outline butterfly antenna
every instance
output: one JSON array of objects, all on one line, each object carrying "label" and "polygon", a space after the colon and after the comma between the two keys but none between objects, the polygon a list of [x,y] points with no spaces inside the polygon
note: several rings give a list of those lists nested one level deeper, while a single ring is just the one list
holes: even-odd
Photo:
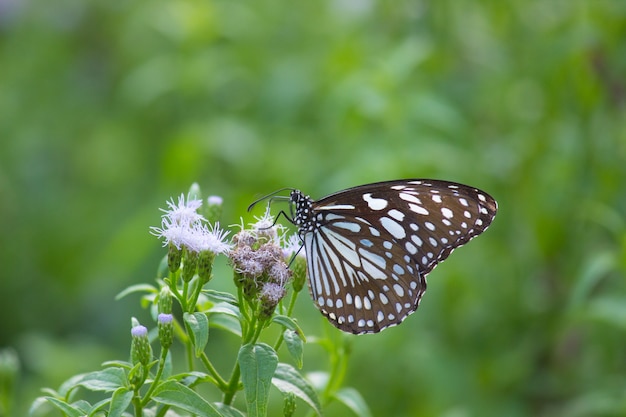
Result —
[{"label": "butterfly antenna", "polygon": [[284,191],[287,190],[293,191],[294,189],[292,188],[286,187],[275,191],[256,200],[248,206],[247,211],[249,212],[259,203],[265,200],[268,200],[268,206],[274,200],[288,200],[289,198],[290,197],[282,196],[275,195]]}]

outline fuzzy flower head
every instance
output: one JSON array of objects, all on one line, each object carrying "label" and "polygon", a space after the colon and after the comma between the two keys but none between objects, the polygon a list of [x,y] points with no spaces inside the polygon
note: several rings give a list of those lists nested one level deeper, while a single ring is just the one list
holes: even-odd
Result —
[{"label": "fuzzy flower head", "polygon": [[291,234],[289,238],[285,239],[282,245],[283,257],[288,260],[293,256],[296,256],[304,258],[306,257],[305,252],[303,249],[303,244],[300,239],[297,233]]},{"label": "fuzzy flower head", "polygon": [[165,214],[162,216],[169,219],[173,225],[178,225],[189,226],[198,223],[204,219],[202,215],[196,211],[202,206],[202,200],[194,199],[187,199],[187,202],[183,194],[181,194],[178,199],[178,203],[175,205],[173,198],[169,201],[167,203],[169,210],[161,209]]},{"label": "fuzzy flower head", "polygon": [[275,219],[270,213],[269,206],[262,217],[255,217],[256,223],[252,224],[252,231],[259,239],[267,241],[278,242],[282,231],[282,226],[275,223]]},{"label": "fuzzy flower head", "polygon": [[183,246],[190,247],[194,245],[198,238],[196,229],[202,226],[204,219],[202,215],[197,212],[202,203],[202,200],[190,199],[186,201],[184,195],[181,194],[176,205],[173,199],[167,202],[169,209],[161,209],[164,213],[162,217],[161,227],[152,227],[150,232],[154,235],[163,240],[163,246],[173,245],[180,250]]},{"label": "fuzzy flower head", "polygon": [[231,249],[231,245],[228,241],[227,238],[230,232],[220,228],[219,222],[211,226],[203,225],[196,228],[195,233],[197,234],[195,237],[195,249],[200,252],[204,251],[208,251],[214,254],[225,254]]}]

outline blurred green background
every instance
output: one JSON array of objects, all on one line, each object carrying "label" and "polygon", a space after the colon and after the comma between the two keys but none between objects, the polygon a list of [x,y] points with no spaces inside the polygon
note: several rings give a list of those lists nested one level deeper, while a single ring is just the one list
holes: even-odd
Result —
[{"label": "blurred green background", "polygon": [[[150,323],[136,296],[114,302],[115,294],[133,283],[152,282],[163,251],[148,227],[159,224],[159,207],[197,181],[205,193],[224,196],[226,225],[253,219],[244,209],[256,197],[284,186],[299,187],[316,198],[353,185],[396,178],[429,177],[458,181],[482,188],[499,200],[500,212],[488,232],[455,254],[429,276],[429,289],[418,312],[397,328],[354,339],[347,383],[361,391],[376,416],[626,416],[626,1],[536,0],[431,1],[333,0],[308,2],[219,0],[92,1],[78,0],[0,0],[0,316],[0,346],[14,348],[21,362],[14,415],[23,415],[41,386],[57,386],[74,373],[97,369],[103,360],[128,357],[130,316]],[[308,297],[300,297],[299,317],[309,335],[328,331]],[[322,355],[312,346],[306,370],[325,368]],[[332,405],[328,415],[346,415],[346,409]]]}]

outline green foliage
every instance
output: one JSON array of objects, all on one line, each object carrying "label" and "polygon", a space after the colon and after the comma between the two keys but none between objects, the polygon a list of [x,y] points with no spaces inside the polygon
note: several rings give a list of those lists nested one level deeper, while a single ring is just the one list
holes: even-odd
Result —
[{"label": "green foliage", "polygon": [[[197,214],[201,201],[190,197],[171,204],[163,217],[161,228],[153,228],[152,232],[164,240],[168,249],[168,256],[182,257],[176,263],[168,262],[169,273],[159,282],[160,289],[147,285],[133,285],[122,291],[118,297],[127,296],[141,291],[146,293],[150,309],[155,312],[158,329],[152,340],[160,344],[160,357],[155,361],[148,329],[132,317],[131,362],[111,361],[104,363],[105,369],[75,376],[66,381],[58,391],[45,389],[47,395],[36,398],[31,407],[31,415],[46,415],[46,405],[68,417],[88,415],[128,416],[132,411],[136,417],[145,415],[166,416],[200,415],[209,417],[270,416],[270,395],[273,385],[284,395],[284,416],[293,416],[299,399],[308,405],[316,415],[322,416],[323,404],[310,382],[293,366],[279,361],[278,351],[284,341],[291,358],[302,368],[304,335],[295,318],[291,316],[299,291],[293,290],[288,307],[280,300],[263,296],[264,285],[272,283],[284,289],[292,281],[281,246],[284,240],[282,228],[273,224],[273,218],[265,216],[249,230],[243,229],[232,238],[232,244],[225,241],[226,235],[216,223],[206,227],[206,220]],[[237,295],[208,288],[196,259],[205,256],[213,262],[217,255],[227,253],[233,266]],[[236,335],[240,340],[240,347],[229,379],[222,376],[214,364],[226,362],[227,354],[209,356],[206,351],[210,345],[209,330],[211,326]],[[334,398],[346,403],[358,415],[369,415],[364,401],[344,401],[340,388],[344,375],[336,375],[334,382],[320,388],[324,390],[326,403]],[[172,368],[181,369],[181,365],[173,364],[172,346],[174,332],[186,351],[185,371],[172,375]],[[272,324],[281,328],[273,347],[259,340]],[[209,401],[199,390],[208,384],[222,394],[222,402]],[[237,393],[242,390],[245,395],[245,415],[235,407],[234,402]],[[86,399],[85,391],[104,393],[95,403]],[[179,320],[172,314],[174,299],[182,313]],[[263,269],[247,270],[250,263],[258,263]],[[360,398],[352,388],[350,399]],[[197,359],[203,370],[195,370]],[[323,340],[328,346],[333,347],[331,340]],[[275,258],[268,257],[267,253],[279,255]],[[193,188],[199,194],[198,185],[194,184]]]},{"label": "green foliage", "polygon": [[[468,183],[489,191],[500,202],[500,213],[485,237],[458,251],[429,277],[429,288],[417,313],[396,329],[354,340],[346,382],[358,388],[376,415],[580,416],[624,414],[624,322],[622,305],[626,305],[626,195],[625,34],[626,4],[621,0],[331,1],[304,2],[155,0],[151,2],[60,0],[49,2],[3,1],[0,13],[0,265],[0,314],[4,317],[0,345],[15,347],[23,370],[5,415],[23,415],[40,386],[54,386],[72,374],[88,372],[102,361],[128,352],[126,322],[137,310],[130,296],[110,305],[119,289],[151,280],[154,266],[164,257],[144,231],[159,221],[154,207],[195,180],[225,198],[224,224],[240,223],[239,216],[256,196],[284,186],[296,186],[316,198],[340,189],[372,181],[409,177],[433,177]],[[206,312],[213,327],[207,351],[236,353],[242,333],[236,305],[214,302]],[[308,337],[327,331],[310,301],[301,296],[294,310],[310,344],[302,373],[325,367],[326,350]],[[211,290],[233,293],[232,287],[216,279],[228,270],[216,262]],[[142,303],[147,306],[159,294],[146,291]],[[329,406],[328,416],[346,414]],[[141,322],[152,319],[148,309]]]}]

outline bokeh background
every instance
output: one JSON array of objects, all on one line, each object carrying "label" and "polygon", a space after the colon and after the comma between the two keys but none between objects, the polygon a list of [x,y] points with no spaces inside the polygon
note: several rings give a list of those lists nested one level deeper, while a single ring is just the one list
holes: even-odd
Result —
[{"label": "bokeh background", "polygon": [[[327,0],[300,2],[269,0],[106,0],[0,0],[0,346],[13,349],[21,360],[13,415],[23,415],[42,386],[56,387],[72,374],[97,369],[104,360],[128,357],[130,316],[149,322],[137,296],[115,301],[114,296],[128,285],[154,281],[156,267],[164,252],[148,228],[159,223],[160,207],[198,181],[204,193],[224,196],[224,224],[253,220],[244,207],[257,197],[284,186],[299,187],[315,198],[362,183],[398,178],[431,177],[467,183],[484,189],[498,199],[501,210],[489,231],[455,254],[429,276],[429,289],[417,313],[399,326],[373,336],[354,337],[346,383],[361,391],[375,416],[626,416],[626,2],[618,0],[395,0]],[[329,331],[307,297],[300,297],[299,316],[308,335]],[[310,346],[306,369],[324,369],[324,356]],[[329,415],[348,415],[345,407],[330,408]],[[227,267],[225,273],[217,285],[230,286]]]}]

